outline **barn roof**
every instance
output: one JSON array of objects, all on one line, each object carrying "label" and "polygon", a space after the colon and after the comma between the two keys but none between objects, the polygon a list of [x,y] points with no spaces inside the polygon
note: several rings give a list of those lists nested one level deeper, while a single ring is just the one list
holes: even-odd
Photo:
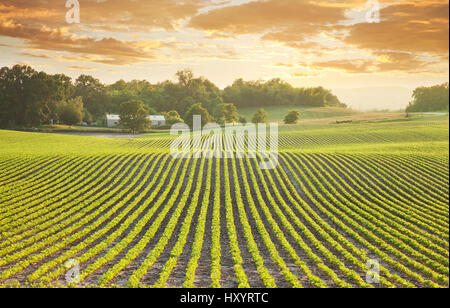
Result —
[{"label": "barn roof", "polygon": [[120,120],[120,116],[118,115],[106,115],[107,120]]},{"label": "barn roof", "polygon": [[151,121],[165,121],[165,117],[161,115],[152,115],[149,117]]},{"label": "barn roof", "polygon": [[[152,121],[165,121],[165,117],[162,115],[150,115],[149,118]],[[106,116],[108,120],[120,120],[120,116],[118,115],[108,115]]]}]

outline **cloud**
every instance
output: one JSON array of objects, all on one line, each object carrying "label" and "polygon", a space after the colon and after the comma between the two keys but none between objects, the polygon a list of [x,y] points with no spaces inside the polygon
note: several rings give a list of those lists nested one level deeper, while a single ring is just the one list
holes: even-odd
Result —
[{"label": "cloud", "polygon": [[92,37],[81,37],[67,33],[66,29],[62,28],[50,28],[43,26],[37,27],[23,25],[8,19],[0,19],[0,36],[22,39],[26,44],[28,50],[44,50],[51,51],[66,52],[79,55],[83,55],[86,61],[116,65],[125,65],[140,62],[144,62],[155,58],[151,51],[159,47],[161,43],[154,41],[125,41],[112,38],[108,38],[96,39]]},{"label": "cloud", "polygon": [[[318,59],[327,53],[332,54],[338,48],[343,51],[340,55],[340,59],[314,62],[313,67],[318,69],[329,68],[351,73],[357,73],[377,71],[394,71],[415,72],[430,68],[435,61],[444,61],[448,50],[448,2],[441,0],[417,1],[413,0],[397,1],[382,1],[381,23],[367,23],[363,16],[367,10],[366,1],[359,0],[329,1],[268,0],[256,1],[212,10],[196,16],[190,21],[189,26],[204,31],[210,35],[233,35],[260,34],[261,40],[278,42],[301,52],[315,55]],[[377,59],[352,59],[355,53],[372,55]],[[428,56],[428,60],[417,60],[423,52]],[[358,19],[350,12],[359,12]]]},{"label": "cloud", "polygon": [[319,70],[337,70],[352,74],[369,73],[398,72],[418,73],[421,72],[441,72],[432,67],[434,63],[426,60],[422,60],[417,56],[411,53],[401,52],[374,52],[372,55],[374,59],[345,59],[325,61],[315,62],[311,63],[307,66],[312,69]]},{"label": "cloud", "polygon": [[269,0],[267,1],[256,1],[234,6],[225,7],[195,16],[191,20],[189,24],[190,27],[210,32],[215,32],[241,34],[260,33],[268,31],[280,34],[285,32],[289,40],[302,40],[304,35],[309,34],[316,33],[319,27],[321,28],[330,23],[334,23],[344,18],[344,8],[330,7],[308,1],[290,0]]},{"label": "cloud", "polygon": [[[123,66],[144,62],[175,63],[197,60],[216,60],[265,61],[280,62],[279,56],[290,59],[300,58],[317,72],[326,69],[339,70],[350,74],[394,71],[413,72],[436,71],[438,64],[448,64],[448,35],[449,29],[448,2],[444,0],[382,0],[381,23],[367,24],[364,19],[366,0],[330,0],[326,1],[290,0],[217,1],[211,0],[81,0],[81,24],[68,25],[65,21],[65,1],[43,0],[36,1],[22,0],[3,0],[0,6],[0,37],[14,38],[20,41],[8,40],[0,42],[0,46],[20,49],[22,55],[32,57],[84,63],[98,63],[109,66]],[[70,65],[81,67],[85,65]]]},{"label": "cloud", "polygon": [[337,70],[344,71],[348,73],[365,73],[373,71],[373,62],[365,60],[359,59],[353,60],[334,60],[319,62],[315,62],[309,65],[310,68],[315,69],[332,69]]},{"label": "cloud", "polygon": [[319,73],[307,73],[295,72],[291,74],[291,77],[298,78],[303,78],[316,77],[320,75]]},{"label": "cloud", "polygon": [[78,71],[93,71],[97,70],[95,68],[91,68],[82,66],[77,66],[73,65],[75,66],[67,66],[68,69]]},{"label": "cloud", "polygon": [[295,67],[295,65],[291,63],[284,63],[278,62],[280,63],[276,63],[275,66],[280,67],[291,68]]},{"label": "cloud", "polygon": [[268,0],[266,1],[255,1],[245,4],[226,7],[195,16],[190,22],[188,26],[210,32],[241,34],[261,34],[263,40],[282,42],[291,47],[300,49],[320,46],[317,42],[307,41],[312,37],[317,36],[324,32],[330,32],[343,42],[361,48],[365,48],[373,50],[391,50],[421,52],[444,53],[448,52],[448,29],[449,11],[448,2],[440,0],[422,1],[381,1],[385,7],[381,10],[382,23],[368,23],[363,20],[349,25],[343,22],[349,21],[347,13],[352,10],[361,11],[365,15],[365,1],[360,0],[315,2],[299,0]]},{"label": "cloud", "polygon": [[[81,21],[84,26],[95,26],[106,25],[111,30],[115,29],[119,30],[135,28],[139,28],[148,30],[154,27],[169,30],[173,30],[180,21],[196,14],[197,10],[203,6],[206,1],[188,0],[181,1],[171,0],[150,0],[84,0],[80,1]],[[20,0],[3,0],[0,6],[0,14],[14,19],[29,23],[39,17],[46,17],[45,23],[49,26],[60,26],[65,24],[65,16],[68,9],[65,6],[65,1],[43,0],[38,1]]]},{"label": "cloud", "polygon": [[[151,61],[157,58],[156,53],[161,47],[169,47],[169,45],[156,40],[141,40],[137,37],[127,41],[114,34],[114,31],[126,33],[133,31],[144,31],[162,29],[172,31],[179,25],[180,21],[195,14],[202,5],[203,1],[186,0],[182,2],[174,0],[109,0],[105,1],[91,0],[80,1],[81,15],[81,24],[67,24],[65,20],[67,9],[64,1],[43,0],[39,1],[11,0],[4,0],[0,5],[0,36],[23,40],[26,47],[18,47],[27,50],[33,50],[63,52],[81,59],[85,62],[92,62],[110,65],[117,65],[121,66],[136,63]],[[108,35],[104,31],[109,31]]]},{"label": "cloud", "polygon": [[398,71],[417,72],[424,71],[429,64],[430,66],[430,62],[426,61],[422,61],[416,56],[414,54],[402,52],[375,52],[374,55],[378,57],[377,70],[383,72],[394,71]]},{"label": "cloud", "polygon": [[344,41],[359,48],[375,50],[394,50],[408,52],[420,52],[436,54],[448,53],[449,41],[449,7],[448,3],[430,3],[424,1],[413,3],[395,3],[381,10],[380,14],[382,19],[380,23],[359,23],[349,27],[349,35]]}]

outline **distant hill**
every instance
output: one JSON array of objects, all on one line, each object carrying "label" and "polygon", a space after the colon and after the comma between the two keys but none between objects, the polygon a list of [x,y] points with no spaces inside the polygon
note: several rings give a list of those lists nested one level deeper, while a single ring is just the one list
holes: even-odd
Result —
[{"label": "distant hill", "polygon": [[[361,88],[333,89],[333,93],[337,95],[341,101],[353,109],[362,111],[377,110],[396,110],[405,109],[412,98],[413,89],[410,89],[406,87],[365,87]],[[380,99],[380,93],[383,93],[383,99]]]},{"label": "distant hill", "polygon": [[[293,110],[301,112],[301,119],[304,120],[314,119],[329,118],[346,116],[351,115],[355,113],[355,111],[346,108],[332,107],[302,107],[287,105],[282,106],[274,106],[262,107],[265,111],[268,113],[270,122],[282,122],[284,118],[288,112]],[[245,116],[248,122],[251,122],[253,116],[261,107],[253,108],[240,108],[238,111],[241,115]]]}]

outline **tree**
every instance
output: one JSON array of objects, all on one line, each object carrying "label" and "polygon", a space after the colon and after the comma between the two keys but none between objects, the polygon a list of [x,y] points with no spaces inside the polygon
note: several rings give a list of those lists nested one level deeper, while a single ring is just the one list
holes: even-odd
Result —
[{"label": "tree", "polygon": [[194,75],[191,69],[184,69],[186,70],[181,70],[176,73],[176,75],[178,78],[179,84],[184,87],[188,87],[191,85],[194,78]]},{"label": "tree", "polygon": [[216,114],[218,104],[223,103],[222,96],[220,89],[210,81],[203,77],[195,78],[193,73],[190,69],[176,72],[176,76],[179,82],[166,81],[158,84],[154,87],[151,99],[151,105],[161,111],[166,111],[175,110],[181,115],[185,115],[191,106],[197,103],[201,103],[203,107],[207,110],[209,114]]},{"label": "tree", "polygon": [[227,103],[233,103],[237,108],[248,107],[277,106],[286,105],[309,106],[319,107],[322,106],[347,107],[339,101],[339,99],[328,90],[322,87],[310,88],[295,88],[288,83],[278,78],[265,82],[260,80],[256,81],[245,81],[241,79],[236,80],[231,86],[225,88],[222,94],[223,101]]},{"label": "tree", "polygon": [[428,112],[449,110],[449,86],[448,82],[443,84],[430,87],[420,87],[414,90],[413,95],[413,100],[406,109],[406,112]]},{"label": "tree", "polygon": [[93,119],[91,114],[90,113],[87,109],[84,109],[83,112],[83,122],[87,123],[89,126],[93,121]]},{"label": "tree", "polygon": [[80,124],[83,120],[83,102],[81,97],[76,97],[76,98],[68,100],[67,102],[61,104],[59,108],[59,118],[62,123],[68,125],[76,125]]},{"label": "tree", "polygon": [[43,119],[47,122],[55,122],[59,120],[58,112],[60,105],[69,99],[74,97],[75,92],[75,88],[72,82],[72,78],[62,74],[58,74],[56,75],[50,76],[50,81],[51,83],[48,90],[52,92],[52,97],[53,98],[49,99],[48,106],[49,110],[48,119]]},{"label": "tree", "polygon": [[212,119],[207,109],[203,108],[201,104],[197,102],[197,104],[192,105],[186,113],[184,118],[187,125],[188,124],[192,129],[193,127],[193,119],[194,115],[200,115],[201,117],[201,125],[202,127],[211,122],[213,120]]},{"label": "tree", "polygon": [[268,121],[268,116],[267,112],[263,109],[259,109],[257,113],[253,116],[252,121],[252,123],[258,124],[259,123],[267,123]]},{"label": "tree", "polygon": [[285,124],[297,124],[300,119],[300,113],[301,112],[293,110],[295,111],[289,111],[287,115],[285,116],[284,121]]},{"label": "tree", "polygon": [[162,114],[165,116],[166,122],[167,125],[171,125],[179,123],[184,123],[184,121],[178,113],[177,111],[173,110]]},{"label": "tree", "polygon": [[106,94],[106,89],[104,85],[97,79],[91,76],[87,75],[80,75],[75,82],[75,96],[79,96],[83,97],[83,101],[86,109],[90,112],[93,117],[96,118],[103,116],[107,112],[108,108],[108,98]]},{"label": "tree", "polygon": [[[221,123],[231,123],[239,121],[238,108],[245,107],[257,107],[286,105],[301,106],[330,106],[345,107],[332,92],[321,87],[309,88],[295,88],[281,79],[251,81],[237,80],[229,87],[222,91],[214,83],[203,77],[195,77],[192,71],[188,69],[176,73],[177,81],[166,81],[154,84],[144,80],[133,80],[128,82],[121,80],[106,86],[97,79],[88,75],[80,75],[73,84],[71,77],[60,74],[54,75],[38,72],[27,66],[16,65],[11,68],[5,67],[0,70],[0,127],[28,127],[58,121],[60,105],[75,97],[82,97],[85,113],[84,121],[101,121],[107,113],[118,114],[122,103],[134,100],[142,101],[149,114],[158,114],[162,112],[174,111],[184,117],[194,104],[199,104],[208,112],[203,115],[204,123],[214,118]],[[410,110],[425,110],[448,109],[448,85],[430,91],[420,88],[415,91],[414,101],[411,105]],[[193,119],[189,116],[189,123]]]},{"label": "tree", "polygon": [[[161,108],[153,104],[153,99],[157,92],[157,88],[151,84],[147,81],[143,80],[133,80],[129,82],[125,82],[124,80],[119,80],[113,84],[106,86],[106,90],[107,102],[106,111],[110,113],[118,113],[120,108],[120,104],[127,101],[135,99],[143,101],[144,107],[148,110],[150,114],[155,114],[154,108]],[[161,106],[164,106],[164,102],[163,100]]]},{"label": "tree", "polygon": [[142,101],[136,100],[131,100],[120,105],[120,119],[119,123],[124,127],[131,130],[133,133],[137,133],[151,127],[151,122],[148,118],[149,115],[147,110],[145,109]]},{"label": "tree", "polygon": [[23,127],[38,126],[44,123],[49,123],[51,119],[55,119],[57,116],[58,105],[73,95],[73,86],[70,78],[64,75],[49,75],[43,72],[38,72],[27,66],[16,65],[11,68],[3,67],[0,71],[0,126],[4,127],[17,126]]},{"label": "tree", "polygon": [[219,110],[218,118],[222,120],[222,122],[227,123],[234,123],[238,122],[239,118],[239,115],[237,109],[234,104],[220,104],[219,107],[220,112]]}]

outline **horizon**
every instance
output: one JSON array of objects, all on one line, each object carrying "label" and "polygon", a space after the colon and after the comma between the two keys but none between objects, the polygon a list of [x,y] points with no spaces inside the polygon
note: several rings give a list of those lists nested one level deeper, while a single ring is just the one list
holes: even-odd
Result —
[{"label": "horizon", "polygon": [[[361,87],[357,88],[347,87],[331,89],[324,87],[325,88],[332,91],[347,107],[359,111],[372,111],[381,110],[398,111],[404,109],[411,100],[413,92],[415,88],[410,88],[399,86],[391,86],[387,87],[377,86],[372,87]],[[107,86],[112,85],[120,80],[124,80],[125,82],[138,81],[148,81],[147,79],[119,79],[109,83],[104,82],[94,74],[90,74],[88,71],[75,76],[69,76],[73,82],[82,74],[89,75],[99,80]],[[385,90],[389,89],[391,93],[384,103],[380,104],[376,97],[372,97],[370,92],[371,90],[375,93],[379,93],[380,90]],[[150,84],[156,84],[166,82],[166,81],[177,82],[176,76],[175,78],[157,81]],[[292,86],[296,88],[306,88],[319,87],[323,86],[319,84],[315,86],[295,86],[288,82]],[[232,85],[232,83],[223,87],[221,87],[213,82],[220,90],[224,90],[227,87]],[[243,80],[246,81],[259,81],[266,82],[271,79],[264,80],[260,79],[258,80]],[[209,80],[206,76],[195,75],[194,71],[194,77],[197,78],[203,77]],[[365,105],[361,104],[359,100],[363,97],[365,100]],[[400,96],[403,100],[397,101],[397,100]],[[363,94],[355,92],[356,91],[362,91]],[[392,92],[397,92],[396,95],[392,95]],[[53,74],[43,70],[46,73]],[[19,65],[26,65],[24,64],[16,64]]]}]

